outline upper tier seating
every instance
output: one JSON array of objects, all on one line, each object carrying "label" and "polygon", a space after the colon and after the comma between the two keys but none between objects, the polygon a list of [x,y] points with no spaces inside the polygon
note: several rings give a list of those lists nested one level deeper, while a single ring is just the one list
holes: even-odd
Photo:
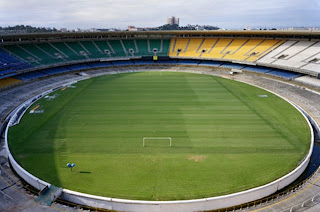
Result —
[{"label": "upper tier seating", "polygon": [[[133,58],[150,57],[142,59],[150,60],[152,56],[169,56],[176,60],[160,62],[136,62],[142,65],[157,63],[169,64],[182,63],[186,64],[186,61],[179,61],[179,58],[188,59],[203,59],[209,62],[200,62],[198,65],[211,66],[220,66],[226,62],[237,62],[249,64],[254,64],[292,71],[294,68],[296,72],[307,73],[314,76],[320,75],[320,42],[314,41],[286,40],[255,38],[251,39],[247,38],[181,38],[163,39],[155,38],[135,39],[130,38],[126,39],[96,40],[41,42],[31,44],[24,43],[12,45],[0,45],[0,79],[12,76],[19,74],[19,70],[42,67],[40,68],[52,67],[52,65],[69,63],[73,64],[79,62],[85,63],[90,62],[115,60],[119,59],[126,60]],[[63,73],[62,69],[54,69],[46,74]],[[98,62],[95,67],[104,67]],[[221,63],[211,62],[209,60],[219,61]]]},{"label": "upper tier seating", "polygon": [[281,45],[284,41],[277,40],[273,40],[253,39],[253,40],[237,38],[238,39],[224,38],[207,38],[203,39],[197,38],[178,38],[176,39],[172,39],[171,43],[171,47],[169,52],[169,56],[189,57],[198,58],[219,59],[223,59],[245,61],[252,62],[250,61],[255,61],[271,51]]},{"label": "upper tier seating", "polygon": [[263,57],[257,62],[259,63],[276,65],[280,67],[288,67],[293,68],[320,73],[320,42],[306,41],[287,41],[276,49]]},{"label": "upper tier seating", "polygon": [[13,73],[14,72],[18,70],[26,69],[31,67],[31,65],[26,62],[22,61],[21,61],[17,58],[14,57],[10,55],[6,52],[0,48],[0,77],[2,74],[2,76]]},{"label": "upper tier seating", "polygon": [[[95,59],[105,59],[127,57],[148,56],[152,56],[156,55],[161,56],[168,56],[168,52],[170,43],[170,39],[159,39],[155,40],[151,39],[135,39],[137,40],[130,39],[126,40],[83,41],[75,41],[44,43],[30,44],[8,45],[2,47],[5,51],[9,52],[24,61],[26,61],[36,67],[69,62],[74,61],[79,61]],[[0,70],[2,65],[1,58],[1,53],[0,56]]]}]

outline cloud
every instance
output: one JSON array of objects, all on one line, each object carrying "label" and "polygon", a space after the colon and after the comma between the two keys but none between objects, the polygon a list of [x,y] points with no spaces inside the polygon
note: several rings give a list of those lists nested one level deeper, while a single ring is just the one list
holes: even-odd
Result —
[{"label": "cloud", "polygon": [[305,0],[272,0],[266,1],[248,0],[246,1],[234,0],[133,0],[38,0],[0,0],[0,25],[3,26],[19,24],[27,24],[37,26],[49,26],[73,28],[100,28],[119,27],[124,28],[129,25],[144,26],[157,26],[165,24],[167,17],[173,15],[180,18],[182,25],[191,24],[209,24],[229,28],[241,28],[245,26],[311,26],[317,25],[320,18],[320,4],[318,0],[308,0],[307,5]]}]

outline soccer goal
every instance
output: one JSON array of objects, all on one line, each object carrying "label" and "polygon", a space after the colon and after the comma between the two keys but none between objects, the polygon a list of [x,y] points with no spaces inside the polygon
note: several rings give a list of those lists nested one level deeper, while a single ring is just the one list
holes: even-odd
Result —
[{"label": "soccer goal", "polygon": [[154,140],[165,141],[169,141],[169,146],[172,147],[172,138],[170,137],[144,137],[143,140],[143,147],[144,147],[146,146],[146,142],[149,140]]}]

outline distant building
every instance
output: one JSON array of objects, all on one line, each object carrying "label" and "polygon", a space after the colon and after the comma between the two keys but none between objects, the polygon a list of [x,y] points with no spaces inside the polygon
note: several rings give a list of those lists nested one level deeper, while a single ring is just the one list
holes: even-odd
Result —
[{"label": "distant building", "polygon": [[95,28],[90,28],[89,31],[92,32],[97,32],[100,31]]},{"label": "distant building", "polygon": [[146,29],[144,28],[138,28],[134,26],[128,26],[128,31],[142,31]]},{"label": "distant building", "polygon": [[138,29],[134,26],[128,26],[128,31],[138,31]]},{"label": "distant building", "polygon": [[60,28],[60,31],[63,32],[67,32],[69,30],[66,28]]},{"label": "distant building", "polygon": [[177,18],[173,16],[169,17],[167,20],[167,24],[170,25],[179,25],[179,18]]}]

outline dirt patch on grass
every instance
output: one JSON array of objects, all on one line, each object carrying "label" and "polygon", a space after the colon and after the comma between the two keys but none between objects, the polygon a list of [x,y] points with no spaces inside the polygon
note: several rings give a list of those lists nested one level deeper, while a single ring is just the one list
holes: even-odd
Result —
[{"label": "dirt patch on grass", "polygon": [[200,162],[206,160],[208,156],[206,155],[193,155],[186,157],[189,159],[187,160],[191,160],[195,162]]}]

